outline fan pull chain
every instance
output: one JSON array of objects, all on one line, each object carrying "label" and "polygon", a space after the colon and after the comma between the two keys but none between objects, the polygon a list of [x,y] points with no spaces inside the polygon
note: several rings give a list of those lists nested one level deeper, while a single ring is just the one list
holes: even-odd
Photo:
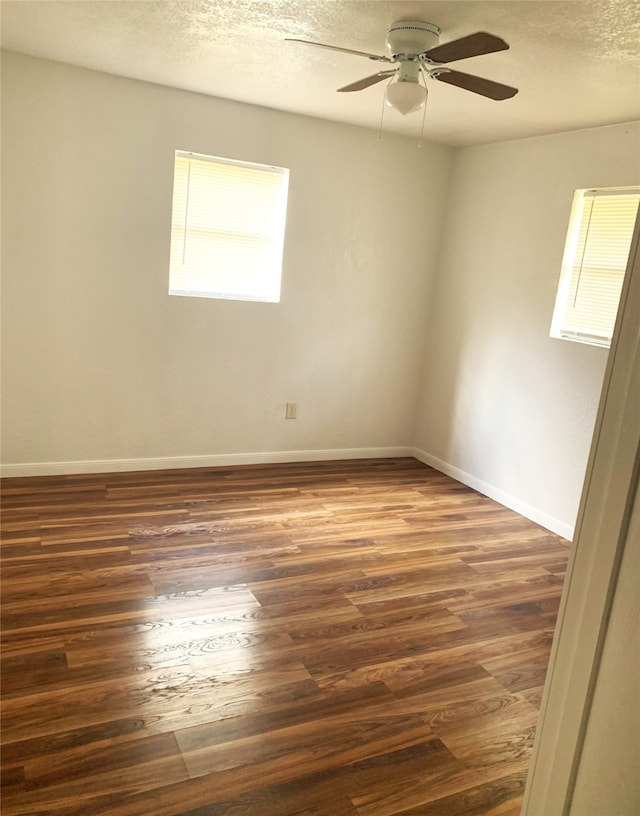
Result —
[{"label": "fan pull chain", "polygon": [[[378,133],[377,140],[378,142],[382,141],[383,123],[384,113],[386,98],[386,87],[382,99],[382,103],[380,120]],[[387,88],[390,83],[387,83]]]},{"label": "fan pull chain", "polygon": [[417,146],[419,149],[423,147],[424,143],[424,132],[427,106],[428,102],[428,90],[426,85],[426,81],[423,70],[421,70],[420,75],[422,78],[425,89],[425,102],[423,111],[422,124],[421,128],[420,135]]},{"label": "fan pull chain", "polygon": [[396,75],[394,73],[389,80],[385,89],[385,92],[382,99],[382,104],[380,122],[378,135],[377,140],[378,142],[382,141],[383,125],[383,121],[385,108],[386,98],[386,91]]}]

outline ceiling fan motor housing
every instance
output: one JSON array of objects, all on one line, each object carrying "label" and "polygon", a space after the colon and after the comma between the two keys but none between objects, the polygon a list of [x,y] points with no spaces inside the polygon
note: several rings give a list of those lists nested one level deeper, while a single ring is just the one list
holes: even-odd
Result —
[{"label": "ceiling fan motor housing", "polygon": [[390,26],[386,40],[386,44],[391,56],[417,56],[438,44],[440,32],[439,27],[434,24],[420,21],[398,21]]}]

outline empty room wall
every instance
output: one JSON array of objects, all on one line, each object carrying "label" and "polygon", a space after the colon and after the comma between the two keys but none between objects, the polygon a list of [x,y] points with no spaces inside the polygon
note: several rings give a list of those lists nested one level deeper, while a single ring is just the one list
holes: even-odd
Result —
[{"label": "empty room wall", "polygon": [[639,128],[635,123],[463,149],[456,153],[437,280],[428,321],[428,335],[415,440],[422,458],[559,533],[570,536],[575,521],[607,355],[605,349],[548,337],[573,193],[576,188],[635,185],[640,178]]},{"label": "empty room wall", "polygon": [[[624,125],[458,150],[387,135],[380,143],[371,131],[236,103],[6,53],[2,73],[3,464],[5,474],[61,472],[352,455],[390,454],[416,450],[424,459],[564,535],[572,533],[607,351],[551,338],[548,334],[572,195],[577,187],[638,184],[638,125]],[[291,177],[281,304],[263,304],[167,296],[172,167],[176,148],[290,167]],[[287,401],[298,402],[298,420],[283,418]]]},{"label": "empty room wall", "polygon": [[[316,452],[386,453],[411,444],[429,295],[442,225],[439,203],[446,192],[453,150],[430,144],[419,150],[414,140],[388,135],[379,143],[371,131],[217,99],[12,54],[4,54],[2,78],[3,128],[3,460],[7,473],[59,472],[220,462],[217,457]],[[291,175],[281,304],[266,304],[167,296],[169,237],[174,151],[178,149],[289,167]],[[298,420],[285,420],[285,402],[298,403]]]}]

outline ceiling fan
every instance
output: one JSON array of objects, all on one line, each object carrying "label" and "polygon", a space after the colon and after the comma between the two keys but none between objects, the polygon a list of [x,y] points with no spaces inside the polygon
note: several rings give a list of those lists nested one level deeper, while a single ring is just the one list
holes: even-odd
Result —
[{"label": "ceiling fan", "polygon": [[404,115],[424,108],[427,95],[426,84],[419,84],[421,76],[447,83],[495,100],[509,99],[519,92],[516,88],[481,77],[450,69],[442,64],[508,49],[509,45],[502,39],[486,32],[479,32],[439,45],[440,28],[434,24],[420,21],[398,21],[389,27],[386,42],[389,56],[381,55],[295,38],[286,38],[287,40],[365,57],[371,60],[394,64],[393,68],[383,70],[340,88],[339,92],[359,91],[384,80],[391,81],[386,93],[387,104]]}]

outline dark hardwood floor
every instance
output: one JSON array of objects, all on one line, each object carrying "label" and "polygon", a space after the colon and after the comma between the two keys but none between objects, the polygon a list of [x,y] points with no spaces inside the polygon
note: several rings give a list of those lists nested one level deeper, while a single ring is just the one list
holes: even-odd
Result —
[{"label": "dark hardwood floor", "polygon": [[135,816],[513,816],[518,815],[568,552],[567,542],[413,459],[397,459],[3,480],[2,816]]}]

